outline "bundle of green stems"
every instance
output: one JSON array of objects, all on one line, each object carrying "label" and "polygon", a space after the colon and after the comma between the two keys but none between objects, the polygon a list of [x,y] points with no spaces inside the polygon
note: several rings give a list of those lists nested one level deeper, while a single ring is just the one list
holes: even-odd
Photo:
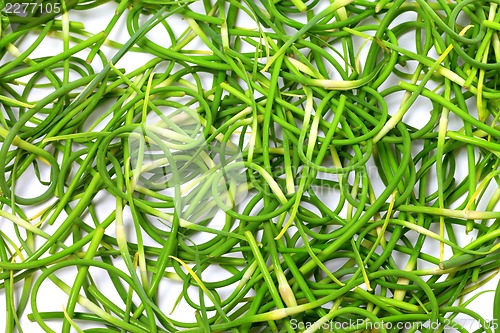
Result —
[{"label": "bundle of green stems", "polygon": [[[500,290],[484,290],[483,285],[494,279],[500,267],[500,166],[500,90],[496,90],[500,75],[500,1],[276,0],[120,0],[51,0],[17,8],[10,2],[0,2],[0,292],[6,311],[0,315],[6,332],[22,332],[28,319],[45,332],[243,332],[443,332],[451,327],[460,332],[495,332],[500,324]],[[107,10],[105,31],[96,33],[77,18]],[[493,317],[471,310],[470,303],[479,298],[493,300]],[[45,57],[35,56],[48,42],[62,45]],[[50,299],[39,296],[47,288],[57,288],[63,296]],[[125,65],[125,57],[148,56],[144,64]],[[119,32],[127,36],[124,43],[112,38]],[[476,323],[473,329],[464,324],[463,317]]]}]

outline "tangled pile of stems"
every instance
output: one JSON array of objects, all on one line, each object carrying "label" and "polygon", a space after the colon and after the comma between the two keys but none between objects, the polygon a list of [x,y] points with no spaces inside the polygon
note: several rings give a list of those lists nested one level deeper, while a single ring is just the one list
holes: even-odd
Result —
[{"label": "tangled pile of stems", "polygon": [[[465,0],[457,2],[334,0],[230,1],[120,1],[105,31],[93,35],[71,16],[106,4],[106,0],[62,1],[63,14],[33,13],[23,16],[1,12],[0,67],[0,187],[1,191],[0,274],[6,309],[6,332],[21,331],[24,315],[48,333],[62,326],[61,332],[296,332],[300,326],[313,333],[328,323],[344,323],[335,332],[361,332],[383,321],[380,332],[399,332],[395,322],[419,324],[408,331],[439,332],[451,324],[460,332],[468,331],[456,317],[476,320],[478,332],[492,332],[499,323],[500,290],[494,294],[494,318],[484,318],[467,306],[482,293],[476,290],[495,276],[500,266],[499,237],[500,92],[496,90],[500,66],[500,1]],[[138,69],[120,69],[120,60],[128,53],[147,53],[151,59]],[[61,40],[64,51],[41,59],[31,55],[49,39]],[[164,306],[165,298],[193,309],[182,320]],[[69,296],[52,301],[38,297],[40,290],[53,285]],[[111,31],[126,30],[130,39],[124,44],[109,39]],[[175,179],[193,181],[194,195],[184,195]],[[237,170],[240,179],[223,182],[227,170]],[[240,203],[231,199],[240,192],[248,196]],[[72,273],[71,285],[62,280],[63,272]],[[105,275],[113,289],[98,286]],[[37,182],[43,193],[25,189]],[[154,151],[154,162],[144,156],[147,149]],[[202,215],[215,208],[224,214]],[[418,118],[417,124],[408,124],[409,117]],[[151,124],[151,115],[161,120]]]}]

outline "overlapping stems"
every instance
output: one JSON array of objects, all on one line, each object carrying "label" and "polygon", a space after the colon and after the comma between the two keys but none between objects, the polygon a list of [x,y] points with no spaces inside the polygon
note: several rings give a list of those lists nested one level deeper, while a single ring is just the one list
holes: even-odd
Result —
[{"label": "overlapping stems", "polygon": [[[26,314],[46,332],[56,332],[55,322],[62,323],[62,331],[125,332],[312,332],[325,327],[336,332],[364,331],[379,324],[380,331],[438,332],[451,324],[463,333],[472,329],[456,319],[459,314],[473,318],[478,332],[491,332],[499,323],[469,309],[469,302],[484,295],[475,291],[498,272],[499,139],[497,78],[500,55],[498,1],[428,2],[340,0],[329,3],[322,1],[120,1],[104,32],[92,34],[80,22],[72,21],[73,14],[110,5],[103,1],[67,1],[63,2],[66,14],[30,13],[26,18],[1,12],[0,121],[0,187],[1,191],[0,274],[6,302],[6,331],[22,330],[21,318]],[[63,309],[45,310],[39,292],[52,283],[68,295]],[[62,39],[64,52],[42,58],[32,57],[48,38]],[[136,69],[122,69],[121,57],[134,52],[149,54],[150,60]],[[192,319],[179,318],[163,300],[176,299],[174,307],[191,307]],[[113,31],[126,29],[130,37],[124,44],[109,39]],[[115,290],[101,289],[97,274],[104,272]],[[43,190],[38,195],[20,188],[37,181]],[[73,272],[72,284],[62,281],[62,272]],[[495,314],[500,306],[498,287],[494,299]],[[16,285],[23,285],[20,298],[14,293]],[[247,193],[246,200],[236,201],[237,194]],[[107,197],[113,208],[101,203]],[[23,40],[34,37],[27,47]]]}]

